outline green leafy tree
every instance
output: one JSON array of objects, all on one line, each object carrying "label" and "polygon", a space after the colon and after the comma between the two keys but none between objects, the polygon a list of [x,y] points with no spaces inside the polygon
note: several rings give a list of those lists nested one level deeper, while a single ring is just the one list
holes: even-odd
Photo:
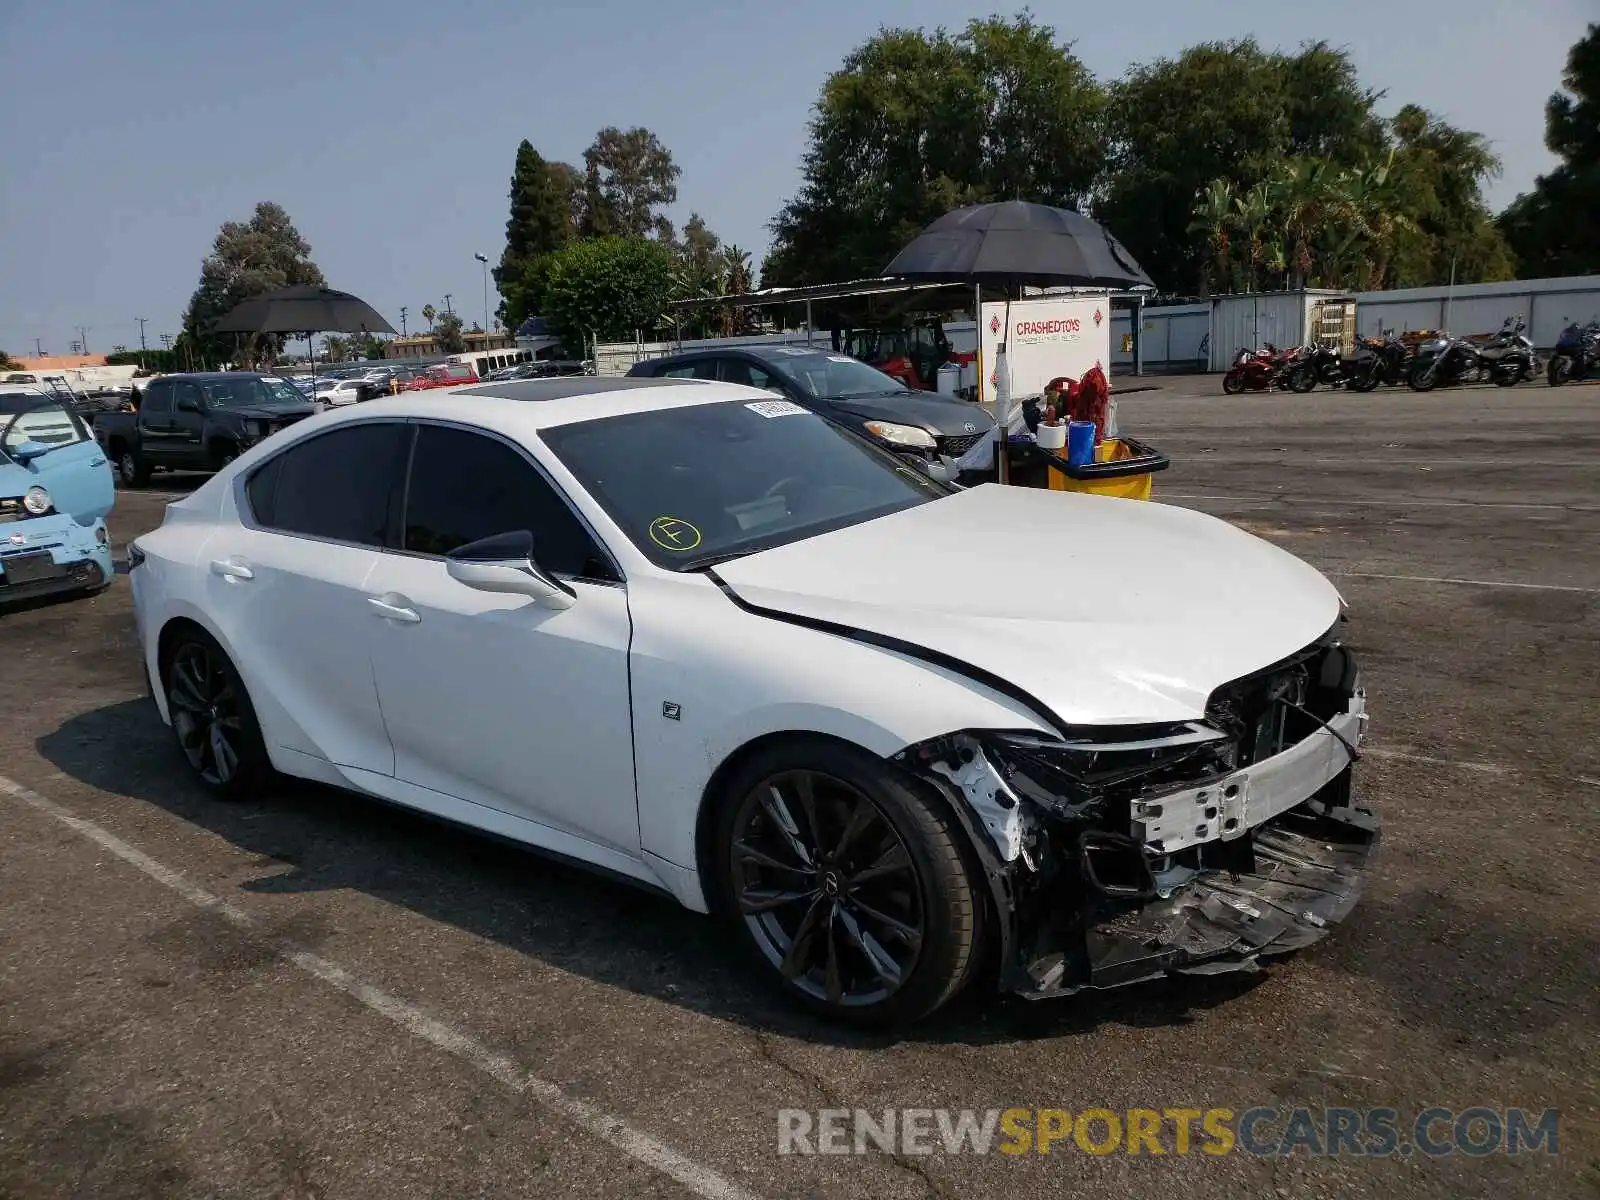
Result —
[{"label": "green leafy tree", "polygon": [[330,334],[323,338],[324,360],[329,363],[344,362],[351,358],[351,340],[336,334]]},{"label": "green leafy tree", "polygon": [[423,307],[422,312],[423,317],[427,321],[430,332],[434,331],[436,318],[438,314],[436,309],[433,305],[429,304]]},{"label": "green leafy tree", "polygon": [[1501,216],[1498,224],[1513,248],[1524,275],[1576,275],[1600,273],[1600,24],[1590,24],[1585,35],[1570,50],[1562,80],[1564,90],[1551,95],[1546,107],[1546,146],[1563,161],[1551,173],[1539,177],[1532,192],[1519,195]]},{"label": "green leafy tree", "polygon": [[926,224],[954,207],[1013,197],[1076,208],[1090,196],[1103,161],[1101,130],[1105,93],[1067,43],[1058,42],[1054,30],[1025,14],[1008,21],[997,17],[971,21],[960,33],[886,28],[853,51],[825,83],[814,112],[800,190],[771,223],[775,243],[761,269],[764,282],[791,285],[874,275]]},{"label": "green leafy tree", "polygon": [[383,339],[369,332],[361,332],[350,337],[350,352],[352,357],[373,360],[385,358],[386,343]]},{"label": "green leafy tree", "polygon": [[[1336,168],[1360,162],[1385,149],[1383,125],[1373,111],[1379,95],[1361,87],[1349,55],[1314,42],[1293,55],[1265,51],[1252,39],[1195,45],[1176,57],[1135,66],[1112,88],[1107,125],[1111,136],[1110,171],[1095,213],[1129,248],[1159,284],[1176,292],[1199,286],[1213,273],[1214,255],[1203,229],[1191,229],[1197,199],[1215,179],[1227,180],[1237,197],[1248,197],[1286,158],[1322,159]],[[1313,211],[1316,179],[1300,179],[1295,208],[1306,215]],[[1267,245],[1252,241],[1252,265],[1270,256]],[[1297,251],[1290,243],[1283,248],[1292,261]]]},{"label": "green leafy tree", "polygon": [[465,353],[466,345],[462,318],[454,312],[446,312],[441,314],[436,314],[436,321],[433,327],[433,332],[442,352],[449,354]]},{"label": "green leafy tree", "polygon": [[570,244],[578,235],[580,215],[584,208],[584,176],[569,164],[544,159],[526,139],[518,147],[509,193],[510,211],[506,227],[506,244],[499,263],[492,273],[503,300],[499,315],[505,327],[514,330],[523,320],[537,312],[540,298],[536,290],[529,291],[529,280],[540,276],[530,273],[530,265]]},{"label": "green leafy tree", "polygon": [[249,335],[211,333],[213,323],[243,300],[266,291],[290,286],[326,284],[321,271],[310,257],[311,249],[280,205],[262,201],[247,222],[225,222],[202,264],[198,285],[184,314],[183,334],[187,339],[190,354],[206,363],[275,361],[286,339],[282,334]]},{"label": "green leafy tree", "polygon": [[10,356],[7,352],[0,350],[0,370],[9,370],[13,371],[21,369],[21,363]]},{"label": "green leafy tree", "polygon": [[674,162],[671,154],[652,131],[639,127],[623,130],[610,126],[600,130],[591,146],[585,151],[585,209],[581,217],[584,236],[642,238],[653,234],[661,241],[672,241],[672,225],[658,210],[677,201],[677,181],[682,171]]},{"label": "green leafy tree", "polygon": [[1403,236],[1397,239],[1392,286],[1405,287],[1447,283],[1453,271],[1459,283],[1513,278],[1516,267],[1509,248],[1482,198],[1481,185],[1500,174],[1501,164],[1482,135],[1456,128],[1416,105],[1403,106],[1391,123],[1394,142],[1392,166],[1397,209],[1408,224]]},{"label": "green leafy tree", "polygon": [[543,314],[572,349],[579,352],[589,337],[604,341],[630,340],[639,332],[649,333],[664,326],[664,307],[675,295],[681,278],[680,265],[672,248],[648,239],[607,237],[578,242],[551,257],[546,278]]}]

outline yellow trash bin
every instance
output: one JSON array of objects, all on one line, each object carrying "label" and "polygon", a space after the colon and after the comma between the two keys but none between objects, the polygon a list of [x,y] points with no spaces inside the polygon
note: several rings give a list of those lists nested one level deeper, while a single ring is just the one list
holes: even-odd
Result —
[{"label": "yellow trash bin", "polygon": [[1096,448],[1096,461],[1080,466],[1070,466],[1063,451],[1059,453],[1043,453],[1048,466],[1048,485],[1051,490],[1083,493],[1147,501],[1152,494],[1153,474],[1170,466],[1168,457],[1133,438],[1104,439]]}]

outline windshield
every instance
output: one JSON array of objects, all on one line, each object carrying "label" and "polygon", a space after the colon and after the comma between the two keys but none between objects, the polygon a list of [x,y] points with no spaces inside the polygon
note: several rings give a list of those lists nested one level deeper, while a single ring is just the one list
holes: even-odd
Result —
[{"label": "windshield", "polygon": [[834,399],[866,396],[908,390],[902,382],[852,357],[808,351],[784,350],[781,357],[770,360],[801,383],[813,397]]},{"label": "windshield", "polygon": [[15,448],[27,442],[42,444],[52,450],[90,440],[91,434],[81,420],[60,402],[33,393],[0,393],[0,450],[8,457]]},{"label": "windshield", "polygon": [[203,384],[209,406],[217,409],[256,407],[271,407],[304,406],[304,397],[288,383],[280,379],[241,375],[238,379],[208,381]]},{"label": "windshield", "polygon": [[668,570],[688,570],[863,522],[948,495],[948,490],[908,465],[790,401],[733,401],[605,418],[544,430],[541,438],[649,559]]}]

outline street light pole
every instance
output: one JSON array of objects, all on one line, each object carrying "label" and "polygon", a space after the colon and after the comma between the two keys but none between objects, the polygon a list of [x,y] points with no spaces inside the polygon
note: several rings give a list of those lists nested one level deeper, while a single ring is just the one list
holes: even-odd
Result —
[{"label": "street light pole", "polygon": [[147,349],[145,329],[147,319],[142,317],[135,317],[140,329],[140,366],[141,370],[146,369],[146,357]]},{"label": "street light pole", "polygon": [[402,339],[407,338],[407,328],[406,323],[408,310],[407,306],[401,306],[399,311],[402,323]]},{"label": "street light pole", "polygon": [[479,261],[482,267],[483,293],[483,301],[485,316],[483,328],[485,337],[484,345],[487,349],[489,330],[490,332],[488,297],[488,257],[484,254],[480,252],[474,254],[474,258]]}]

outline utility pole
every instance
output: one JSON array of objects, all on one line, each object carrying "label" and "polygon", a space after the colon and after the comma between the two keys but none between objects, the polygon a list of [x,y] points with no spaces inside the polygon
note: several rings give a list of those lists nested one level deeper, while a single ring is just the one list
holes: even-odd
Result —
[{"label": "utility pole", "polygon": [[407,337],[407,316],[408,310],[407,306],[401,306],[399,311],[402,324],[402,338]]},{"label": "utility pole", "polygon": [[37,337],[35,338],[36,348],[36,357],[43,357],[43,352],[41,346],[41,340]]},{"label": "utility pole", "polygon": [[147,347],[145,329],[147,318],[139,317],[135,317],[140,329],[140,366],[141,370],[146,369],[146,359]]},{"label": "utility pole", "polygon": [[86,356],[89,354],[87,338],[88,327],[78,327],[80,335],[79,343],[81,348],[79,353]]},{"label": "utility pole", "polygon": [[452,295],[453,294],[447,293],[443,296],[446,302],[446,312],[453,315],[453,309],[451,305]]}]

